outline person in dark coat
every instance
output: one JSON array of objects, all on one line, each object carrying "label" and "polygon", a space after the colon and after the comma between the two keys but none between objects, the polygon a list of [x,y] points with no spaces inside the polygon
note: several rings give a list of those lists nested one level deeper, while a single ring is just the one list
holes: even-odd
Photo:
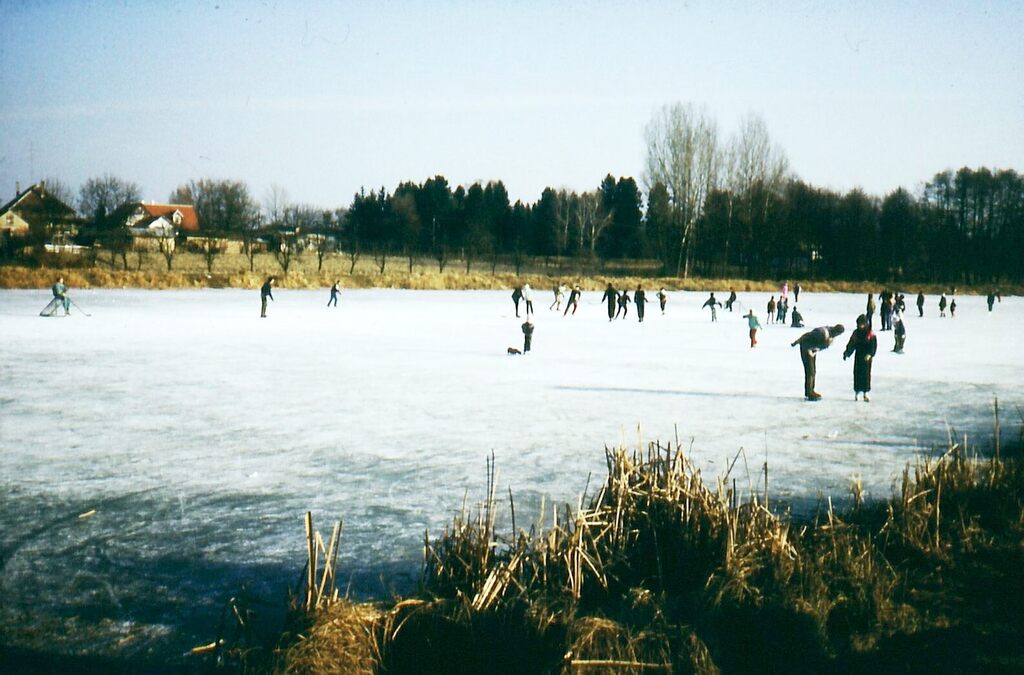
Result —
[{"label": "person in dark coat", "polygon": [[902,317],[902,313],[897,313],[894,318],[894,333],[895,343],[892,351],[896,353],[903,353],[906,336],[906,328]]},{"label": "person in dark coat", "polygon": [[871,373],[872,361],[877,351],[877,340],[865,315],[860,315],[857,319],[857,328],[853,331],[843,354],[843,359],[846,360],[849,356],[854,355],[854,366],[853,375],[854,379],[855,401],[863,393],[865,402],[870,400],[868,394],[871,388]]},{"label": "person in dark coat", "polygon": [[990,292],[987,296],[986,303],[987,301],[988,312],[992,312],[995,301],[995,294]]},{"label": "person in dark coat", "polygon": [[791,322],[791,327],[804,327],[803,319],[802,315],[798,310],[798,308],[794,305],[792,313]]},{"label": "person in dark coat", "polygon": [[865,314],[867,320],[869,324],[873,324],[873,317],[876,310],[876,303],[873,294],[869,293],[866,305],[866,309]]},{"label": "person in dark coat", "polygon": [[570,308],[572,309],[572,314],[575,314],[581,295],[581,289],[577,283],[570,292],[569,298],[562,316],[566,316],[569,312]]},{"label": "person in dark coat", "polygon": [[617,319],[620,312],[624,320],[628,316],[628,306],[630,299],[628,292],[624,289],[618,296],[618,311],[615,315]]},{"label": "person in dark coat", "polygon": [[339,286],[340,280],[336,280],[332,286],[330,290],[330,298],[327,307],[332,305],[336,307],[339,293]]},{"label": "person in dark coat", "polygon": [[70,299],[67,295],[68,288],[65,284],[62,276],[61,275],[51,289],[54,299],[59,301],[60,306],[62,307],[65,315],[69,315],[70,303]]},{"label": "person in dark coat", "polygon": [[925,297],[923,292],[919,292],[917,298],[916,302],[919,313],[919,317],[923,317],[924,308],[925,302]]},{"label": "person in dark coat", "polygon": [[522,325],[522,330],[524,337],[524,343],[523,354],[527,353],[531,350],[532,337],[534,330],[534,326],[528,318]]},{"label": "person in dark coat", "polygon": [[947,299],[945,293],[942,293],[939,302],[940,317],[945,317],[945,312],[947,305]]},{"label": "person in dark coat", "polygon": [[776,302],[773,295],[772,295],[767,305],[767,319],[768,323],[773,323],[775,319],[776,315]]},{"label": "person in dark coat", "polygon": [[845,331],[844,326],[840,324],[830,327],[826,326],[817,328],[807,332],[791,344],[791,346],[799,345],[804,371],[804,383],[805,399],[813,401],[820,400],[822,396],[815,391],[816,365],[816,355],[818,351],[828,348],[832,343],[834,338]]},{"label": "person in dark coat", "polygon": [[515,307],[516,316],[517,318],[520,316],[519,311],[519,303],[523,296],[522,289],[520,286],[516,286],[513,291],[511,297]]},{"label": "person in dark coat", "polygon": [[732,312],[734,303],[737,301],[737,296],[734,289],[730,289],[730,294],[724,306],[728,311]]},{"label": "person in dark coat", "polygon": [[721,305],[715,297],[713,292],[711,292],[709,297],[702,306],[702,310],[705,307],[710,307],[711,311],[711,318],[712,322],[717,322],[717,314],[716,307]]},{"label": "person in dark coat", "polygon": [[612,321],[616,316],[616,308],[619,297],[618,291],[614,288],[612,284],[608,283],[607,287],[602,297],[602,301],[607,301],[607,312],[609,321]]},{"label": "person in dark coat", "polygon": [[638,322],[644,322],[645,307],[646,301],[647,303],[645,292],[640,284],[638,285],[633,297],[633,301],[638,315]]},{"label": "person in dark coat", "polygon": [[266,318],[266,314],[268,298],[273,302],[272,287],[276,277],[269,276],[261,288],[261,318]]},{"label": "person in dark coat", "polygon": [[951,299],[949,307],[950,311],[950,317],[955,319],[955,313],[957,306],[955,297]]},{"label": "person in dark coat", "polygon": [[800,293],[802,289],[800,283],[796,283],[794,289],[794,304],[798,303]]}]

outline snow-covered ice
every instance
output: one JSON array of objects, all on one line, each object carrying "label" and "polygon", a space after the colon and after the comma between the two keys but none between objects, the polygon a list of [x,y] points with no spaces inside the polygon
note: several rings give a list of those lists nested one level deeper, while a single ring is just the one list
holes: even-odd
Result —
[{"label": "snow-covered ice", "polygon": [[[522,334],[508,292],[345,290],[337,308],[326,308],[328,292],[277,289],[266,319],[260,319],[258,292],[241,290],[144,291],[72,289],[72,297],[92,316],[40,319],[49,291],[0,291],[0,592],[8,642],[29,642],[32,627],[48,631],[62,650],[178,653],[213,636],[221,605],[244,585],[252,595],[277,603],[302,569],[304,551],[302,514],[312,509],[318,528],[329,531],[331,519],[344,518],[341,572],[358,593],[383,593],[386,583],[408,588],[418,571],[424,529],[438,533],[464,502],[478,502],[485,491],[485,459],[494,451],[501,493],[511,487],[524,522],[542,501],[575,502],[591,472],[597,481],[604,475],[604,446],[679,438],[712,481],[743,450],[731,475],[743,489],[760,489],[763,463],[768,462],[771,498],[805,509],[821,494],[844,499],[854,476],[862,480],[869,496],[886,496],[905,465],[945,441],[949,426],[985,447],[991,442],[993,397],[1010,409],[1024,403],[1024,359],[1020,355],[1024,300],[1007,297],[989,314],[982,297],[959,297],[957,318],[939,319],[936,296],[929,296],[925,319],[918,317],[909,291],[906,354],[892,355],[892,332],[880,332],[871,403],[853,402],[852,361],[842,362],[842,350],[866,296],[803,293],[799,305],[809,327],[842,322],[848,332],[818,358],[818,403],[804,402],[799,351],[789,345],[804,330],[766,323],[767,293],[741,293],[736,312],[719,311],[719,321],[711,324],[704,293],[672,293],[666,317],[651,302],[643,325],[634,317],[609,323],[597,292],[587,292],[575,317],[547,310],[552,294],[535,288],[536,330],[530,355],[508,356],[506,347],[522,347]],[[764,324],[757,349],[749,350],[744,312],[752,305]]]}]

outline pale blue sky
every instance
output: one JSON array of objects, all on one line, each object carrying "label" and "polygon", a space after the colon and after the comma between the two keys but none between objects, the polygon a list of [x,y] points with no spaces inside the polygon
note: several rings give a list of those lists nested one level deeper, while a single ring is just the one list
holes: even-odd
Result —
[{"label": "pale blue sky", "polygon": [[546,186],[593,190],[607,173],[641,179],[644,156],[643,128],[659,106],[678,101],[704,105],[726,137],[746,112],[760,113],[797,174],[813,184],[844,191],[859,186],[878,196],[900,186],[913,190],[940,169],[983,166],[1024,170],[1024,2],[805,3],[629,2],[546,3],[476,2],[341,3],[197,2],[41,2],[0,0],[4,28],[0,56],[0,198],[12,196],[15,186],[53,175],[76,189],[87,178],[109,172],[140,184],[145,199],[164,200],[177,184],[200,177],[245,179],[258,200],[273,182],[285,187],[292,200],[327,207],[348,206],[355,191],[443,174],[454,185],[501,178],[513,197],[534,202]]}]

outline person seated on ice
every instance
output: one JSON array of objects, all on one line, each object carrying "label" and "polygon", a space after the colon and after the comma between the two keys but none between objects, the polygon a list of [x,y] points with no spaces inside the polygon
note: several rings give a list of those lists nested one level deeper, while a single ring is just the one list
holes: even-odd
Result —
[{"label": "person seated on ice", "polygon": [[618,295],[618,305],[619,309],[615,315],[617,319],[620,313],[621,313],[623,320],[628,316],[628,305],[631,300],[627,290],[625,289]]},{"label": "person seated on ice", "polygon": [[534,326],[528,317],[527,320],[521,326],[524,337],[524,344],[523,353],[525,354],[529,352],[531,348],[532,338]]},{"label": "person seated on ice", "polygon": [[710,307],[711,311],[711,318],[712,322],[717,322],[717,313],[716,308],[722,304],[715,299],[714,292],[711,292],[709,297],[702,306],[702,310],[705,307]]},{"label": "person seated on ice", "polygon": [[791,327],[804,327],[803,318],[798,309],[794,304],[792,312]]},{"label": "person seated on ice", "polygon": [[52,293],[55,299],[59,300],[60,304],[63,308],[65,314],[69,314],[70,300],[67,296],[67,287],[64,283],[63,277],[61,276],[52,287]]},{"label": "person seated on ice", "polygon": [[817,352],[830,346],[834,338],[845,331],[844,326],[840,324],[830,327],[826,326],[817,328],[807,332],[791,344],[791,346],[800,346],[800,353],[804,371],[804,385],[805,399],[813,401],[820,400],[822,396],[815,391],[816,365],[816,356]]},{"label": "person seated on ice", "polygon": [[892,351],[896,353],[903,353],[906,336],[906,330],[901,311],[897,312],[894,317],[894,331],[895,343]]}]

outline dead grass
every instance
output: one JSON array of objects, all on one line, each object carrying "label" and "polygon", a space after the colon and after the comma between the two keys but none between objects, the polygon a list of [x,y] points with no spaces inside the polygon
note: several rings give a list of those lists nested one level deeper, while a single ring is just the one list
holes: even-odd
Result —
[{"label": "dead grass", "polygon": [[[272,255],[256,255],[253,271],[249,271],[249,260],[242,254],[224,254],[215,259],[212,272],[208,272],[202,255],[191,253],[177,254],[170,272],[159,253],[147,253],[140,261],[133,252],[128,258],[130,270],[124,270],[120,260],[113,266],[104,254],[95,265],[85,258],[63,258],[46,267],[0,266],[0,288],[48,288],[60,274],[72,288],[258,288],[269,275],[277,276],[279,287],[304,289],[328,288],[337,280],[346,288],[385,288],[430,290],[493,289],[510,289],[518,284],[529,283],[539,293],[544,293],[559,283],[578,284],[586,291],[600,291],[610,282],[618,288],[635,289],[639,283],[649,290],[663,287],[670,291],[761,292],[777,292],[781,281],[720,278],[680,278],[657,276],[657,266],[645,260],[613,266],[599,264],[581,265],[575,261],[533,260],[517,275],[509,265],[500,265],[493,274],[489,264],[479,263],[467,274],[464,264],[450,263],[443,273],[428,259],[417,260],[410,271],[407,259],[393,258],[382,274],[370,258],[361,258],[350,275],[350,261],[343,255],[335,254],[325,258],[323,268],[318,270],[316,255],[306,254],[294,260],[286,275]],[[876,292],[885,284],[881,282],[801,281],[805,292]],[[948,284],[904,284],[901,288],[933,294],[948,290]],[[961,294],[987,294],[990,286],[970,288],[965,286],[958,289]],[[1006,295],[1021,293],[1021,287],[1003,285],[1002,292]]]}]

